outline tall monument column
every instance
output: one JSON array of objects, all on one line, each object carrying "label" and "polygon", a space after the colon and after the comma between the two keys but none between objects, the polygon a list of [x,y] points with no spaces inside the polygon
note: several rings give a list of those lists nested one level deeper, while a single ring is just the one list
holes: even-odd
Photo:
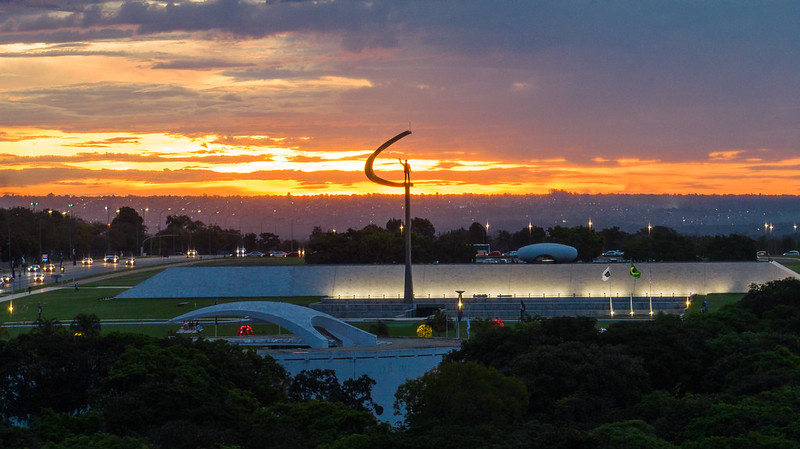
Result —
[{"label": "tall monument column", "polygon": [[408,161],[400,161],[404,168],[404,179],[403,183],[386,180],[375,175],[373,168],[374,159],[385,149],[398,140],[412,133],[407,130],[390,139],[383,144],[370,155],[365,164],[365,175],[372,181],[378,184],[394,187],[404,187],[405,193],[405,270],[404,297],[404,301],[408,303],[413,303],[414,298],[412,273],[411,266],[411,226],[410,203],[410,188],[412,185],[410,178],[411,169]]}]

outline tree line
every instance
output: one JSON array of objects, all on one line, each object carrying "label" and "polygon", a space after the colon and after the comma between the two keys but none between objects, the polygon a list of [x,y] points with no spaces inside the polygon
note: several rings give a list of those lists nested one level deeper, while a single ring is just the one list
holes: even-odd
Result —
[{"label": "tree line", "polygon": [[[195,220],[187,215],[167,215],[163,224],[154,232],[145,225],[139,210],[124,206],[109,213],[109,221],[89,223],[73,215],[69,209],[62,211],[51,209],[37,210],[24,207],[0,209],[0,261],[39,260],[42,254],[48,254],[53,261],[74,262],[85,257],[99,257],[108,253],[127,255],[151,254],[170,255],[193,249],[202,254],[234,254],[237,248],[262,251],[306,249],[307,263],[404,263],[404,225],[400,219],[390,219],[383,228],[372,223],[359,230],[350,228],[343,232],[325,231],[318,225],[305,241],[288,240],[270,232],[252,233]],[[567,244],[578,249],[578,259],[587,263],[608,249],[620,249],[632,260],[678,261],[717,260],[754,260],[757,249],[778,254],[798,247],[793,234],[774,239],[762,236],[757,239],[737,234],[710,236],[685,236],[670,228],[659,226],[644,228],[631,234],[616,227],[599,230],[583,226],[570,227],[554,226],[546,229],[538,226],[528,226],[512,232],[504,230],[490,232],[481,223],[473,222],[468,227],[437,233],[433,224],[427,218],[414,218],[411,223],[413,263],[465,263],[475,260],[475,244],[489,244],[492,249],[505,253],[529,244],[547,242]]]},{"label": "tree line", "polygon": [[[489,244],[491,249],[504,253],[515,250],[530,244],[549,242],[574,246],[578,251],[578,261],[590,262],[605,250],[618,249],[624,252],[626,259],[650,261],[742,261],[755,260],[757,248],[766,248],[770,242],[736,234],[717,236],[684,236],[669,228],[658,226],[642,229],[634,233],[628,233],[616,227],[599,231],[585,226],[568,227],[556,226],[545,229],[537,226],[525,227],[515,232],[501,231],[490,234],[482,224],[474,222],[467,229],[461,228],[438,234],[430,221],[423,218],[413,218],[411,227],[412,263],[466,263],[475,261],[476,253],[475,244]],[[307,245],[306,262],[314,264],[343,264],[404,263],[404,230],[399,219],[391,219],[384,228],[372,223],[359,230],[351,228],[344,232],[324,231],[319,227],[314,228]],[[795,241],[788,237],[781,240],[784,250],[796,248]]]},{"label": "tree line", "polygon": [[60,211],[53,209],[36,210],[31,208],[21,207],[0,210],[0,260],[8,262],[12,259],[21,266],[23,260],[37,264],[42,254],[48,254],[52,262],[75,263],[86,257],[100,257],[106,254],[133,256],[142,254],[171,255],[194,249],[201,254],[233,253],[240,247],[263,251],[297,249],[300,245],[298,241],[282,240],[274,233],[243,233],[239,230],[204,223],[185,215],[167,215],[163,226],[152,233],[145,224],[141,212],[131,207],[124,206],[109,212],[109,221],[90,223],[72,214],[70,209]]}]

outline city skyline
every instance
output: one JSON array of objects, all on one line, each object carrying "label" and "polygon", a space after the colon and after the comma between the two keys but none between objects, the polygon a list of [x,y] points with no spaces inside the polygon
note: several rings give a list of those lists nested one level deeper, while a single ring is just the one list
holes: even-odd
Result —
[{"label": "city skyline", "polygon": [[254,2],[243,0],[152,2],[114,2],[102,0],[49,0],[34,2],[10,0],[0,5],[0,194],[31,195],[341,195],[396,192],[369,182],[364,173],[364,160],[385,140],[410,127],[412,135],[388,149],[374,165],[385,179],[402,180],[401,158],[410,160],[415,194],[544,194],[554,188],[581,193],[711,194],[795,194],[800,188],[799,136],[800,31],[791,18],[799,16],[800,5],[790,1],[672,2],[511,1],[507,2],[280,1]]}]

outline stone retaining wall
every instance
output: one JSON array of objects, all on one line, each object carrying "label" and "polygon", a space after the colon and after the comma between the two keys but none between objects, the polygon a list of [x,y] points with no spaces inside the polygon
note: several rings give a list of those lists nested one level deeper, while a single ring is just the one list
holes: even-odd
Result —
[{"label": "stone retaining wall", "polygon": [[[797,275],[775,262],[719,262],[715,263],[636,263],[642,278],[636,279],[629,275],[629,264],[500,264],[414,265],[413,272],[415,297],[419,299],[456,297],[456,290],[465,290],[464,297],[543,297],[548,298],[618,296],[662,297],[725,292],[746,292],[752,283],[762,283]],[[117,297],[122,298],[253,297],[327,296],[336,299],[363,299],[401,298],[404,290],[404,267],[400,265],[316,265],[310,266],[222,267],[171,267]],[[606,267],[611,267],[611,278],[605,283],[600,277]]]}]

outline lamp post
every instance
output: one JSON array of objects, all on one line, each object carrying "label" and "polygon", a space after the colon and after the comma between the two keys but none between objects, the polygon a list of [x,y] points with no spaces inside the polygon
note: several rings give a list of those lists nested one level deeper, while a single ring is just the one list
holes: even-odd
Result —
[{"label": "lamp post", "polygon": [[[37,221],[36,212],[35,210],[39,203],[37,202],[32,202],[30,203],[32,210],[34,223],[33,221],[34,228],[32,229],[35,229]],[[41,254],[41,220],[37,220],[39,221],[40,230],[39,241],[39,254]]]},{"label": "lamp post", "polygon": [[104,208],[106,212],[107,216],[106,227],[106,231],[107,249],[106,254],[110,254],[111,253],[110,248],[110,214],[108,205],[105,205]]},{"label": "lamp post", "polygon": [[209,214],[207,226],[208,236],[208,252],[209,256],[213,255],[214,254],[212,248],[212,230],[211,219],[215,214],[219,214],[219,211],[216,211]]},{"label": "lamp post", "polygon": [[[139,249],[139,256],[142,256],[143,252],[143,246],[141,249],[139,246],[139,239],[140,229],[142,233],[144,231],[143,230],[146,214],[149,210],[149,208],[139,208],[142,213],[142,220],[141,224],[142,228],[140,228],[137,224],[136,231],[136,247],[138,251]],[[151,244],[152,246],[152,242],[151,240]]]},{"label": "lamp post", "polygon": [[72,261],[73,266],[77,265],[76,252],[71,239],[71,222],[69,213],[74,204],[69,202],[68,209],[62,213],[67,221],[68,231],[68,236],[70,257]]},{"label": "lamp post", "polygon": [[530,220],[529,221],[528,225],[529,237],[528,243],[529,245],[531,244],[532,236],[532,224]]},{"label": "lamp post", "polygon": [[464,292],[460,290],[455,292],[458,294],[457,311],[457,338],[460,338],[460,323],[462,319],[463,313],[463,307],[462,296]]}]

